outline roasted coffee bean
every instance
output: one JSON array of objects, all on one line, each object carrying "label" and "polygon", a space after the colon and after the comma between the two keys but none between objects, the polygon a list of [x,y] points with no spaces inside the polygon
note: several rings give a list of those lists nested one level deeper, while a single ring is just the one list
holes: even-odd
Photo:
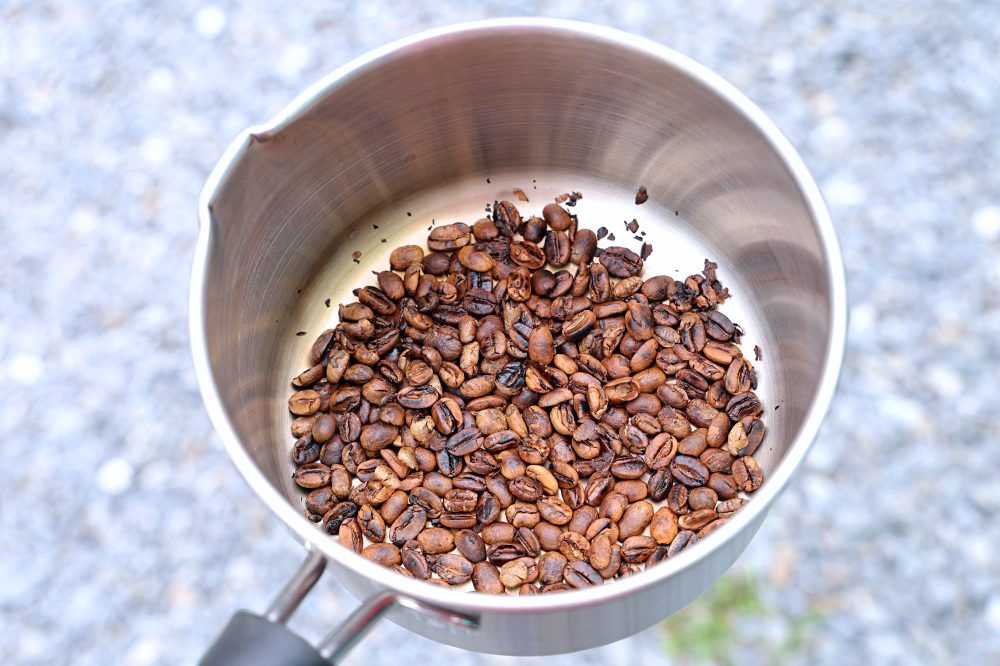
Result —
[{"label": "roasted coffee bean", "polygon": [[423,529],[426,522],[426,513],[423,508],[415,505],[411,505],[404,510],[392,523],[388,529],[387,536],[391,542],[397,545],[402,544],[411,539],[414,539]]},{"label": "roasted coffee bean", "polygon": [[486,546],[480,535],[470,529],[462,529],[454,537],[456,547],[461,554],[471,562],[476,563],[483,561],[486,557]]},{"label": "roasted coffee bean", "polygon": [[350,501],[343,501],[333,506],[323,517],[323,524],[326,530],[330,534],[337,534],[342,523],[346,520],[355,517],[359,507],[354,503]]},{"label": "roasted coffee bean", "polygon": [[[577,227],[576,218],[556,202],[525,222],[514,203],[502,200],[492,206],[492,219],[431,226],[426,245],[397,247],[390,255],[390,269],[375,273],[378,285],[356,289],[357,300],[338,306],[338,325],[321,333],[310,350],[307,369],[295,377],[288,407],[292,415],[294,481],[306,489],[305,512],[346,546],[405,575],[447,586],[472,580],[477,591],[528,594],[561,591],[631,575],[689,546],[724,524],[744,502],[737,494],[759,488],[763,476],[752,456],[765,434],[755,372],[738,347],[742,330],[716,308],[729,297],[708,260],[702,273],[678,282],[668,276],[640,277],[648,246],[639,254],[623,247],[597,248],[598,234]],[[575,272],[543,268],[574,262]],[[656,513],[652,502],[666,502]]]},{"label": "roasted coffee bean", "polygon": [[[544,246],[545,255],[548,262],[554,266],[560,267],[566,265],[570,261],[572,249],[569,238],[565,231],[555,230],[550,230],[546,232]],[[571,285],[568,282],[566,286],[567,288]]]},{"label": "roasted coffee bean", "polygon": [[748,391],[733,396],[726,406],[726,412],[733,421],[738,421],[747,417],[757,417],[762,413],[763,409],[759,399],[753,391]]},{"label": "roasted coffee bean", "polygon": [[638,386],[632,377],[623,377],[609,382],[604,386],[604,392],[609,403],[613,405],[621,404],[634,399],[639,395]]},{"label": "roasted coffee bean", "polygon": [[662,500],[666,497],[673,479],[669,469],[664,468],[653,472],[647,480],[646,485],[648,493],[648,497],[652,500],[658,502]]},{"label": "roasted coffee bean", "polygon": [[640,534],[644,531],[651,521],[654,511],[651,503],[646,501],[641,501],[630,505],[618,523],[620,538],[623,539]]},{"label": "roasted coffee bean", "polygon": [[479,495],[473,516],[474,520],[483,525],[487,525],[498,520],[501,514],[502,506],[496,495],[491,492],[484,492]]},{"label": "roasted coffee bean", "polygon": [[641,257],[634,252],[626,248],[619,246],[613,246],[604,249],[599,259],[600,263],[605,267],[610,275],[619,278],[624,278],[637,275],[642,272],[643,265],[643,261]]},{"label": "roasted coffee bean", "polygon": [[739,488],[746,492],[751,492],[757,490],[763,482],[763,473],[756,461],[752,456],[745,456],[736,460],[732,465],[732,474],[735,481]]},{"label": "roasted coffee bean", "polygon": [[313,436],[306,435],[299,438],[294,445],[292,452],[292,459],[298,465],[302,465],[315,462],[320,458],[321,444],[315,440]]},{"label": "roasted coffee bean", "polygon": [[543,217],[546,223],[551,229],[564,231],[570,228],[572,221],[570,214],[563,208],[559,205],[555,203],[549,203],[543,209]]},{"label": "roasted coffee bean", "polygon": [[501,566],[505,563],[524,556],[524,552],[520,545],[512,542],[499,542],[491,544],[487,547],[487,557],[488,561],[496,565]]},{"label": "roasted coffee bean", "polygon": [[729,517],[741,508],[746,502],[746,500],[741,498],[733,498],[719,502],[716,508],[718,515],[723,518]]},{"label": "roasted coffee bean", "polygon": [[360,442],[365,451],[371,454],[376,452],[392,444],[396,439],[398,435],[398,429],[393,426],[380,422],[362,427],[360,433]]},{"label": "roasted coffee bean", "polygon": [[615,478],[622,479],[639,479],[648,469],[642,457],[634,454],[629,456],[621,456],[615,459],[610,468],[610,472]]},{"label": "roasted coffee bean", "polygon": [[322,516],[332,509],[338,499],[329,486],[324,486],[310,491],[306,497],[305,502],[307,511],[311,514]]},{"label": "roasted coffee bean", "polygon": [[500,571],[494,564],[480,560],[473,565],[471,578],[474,589],[478,592],[493,594],[503,594],[505,590],[504,584],[501,582]]},{"label": "roasted coffee bean", "polygon": [[515,536],[516,530],[511,524],[504,522],[496,522],[484,526],[481,533],[482,540],[488,545],[494,545],[500,543],[512,542]]},{"label": "roasted coffee bean", "polygon": [[657,542],[651,537],[643,535],[635,535],[627,538],[622,542],[621,556],[624,561],[631,564],[642,563],[649,559],[657,547]]},{"label": "roasted coffee bean", "polygon": [[718,501],[718,497],[714,490],[708,487],[698,487],[689,491],[688,504],[693,511],[697,511],[703,509],[714,509]]},{"label": "roasted coffee bean", "polygon": [[713,448],[709,448],[699,456],[699,460],[708,468],[710,472],[724,472],[728,473],[732,471],[732,465],[734,461],[734,457],[726,449]]},{"label": "roasted coffee bean", "polygon": [[289,411],[294,414],[300,416],[307,416],[315,413],[319,410],[321,402],[320,394],[316,390],[310,389],[298,391],[289,399],[288,404]]},{"label": "roasted coffee bean", "polygon": [[555,351],[552,334],[548,326],[538,326],[532,329],[528,342],[528,353],[530,360],[543,366],[551,364],[555,355]]},{"label": "roasted coffee bean", "polygon": [[294,481],[302,488],[313,489],[328,485],[331,479],[331,471],[329,467],[321,463],[312,463],[301,465],[296,469],[293,477]]},{"label": "roasted coffee bean", "polygon": [[538,569],[536,560],[532,557],[521,557],[505,562],[500,568],[500,579],[504,586],[509,587],[518,587],[526,583],[534,582],[538,576]]},{"label": "roasted coffee bean", "polygon": [[[470,513],[475,511],[478,501],[478,497],[477,493],[470,490],[456,488],[448,491],[445,494],[443,500],[439,500],[444,511],[451,513]],[[431,515],[429,510],[428,515]]]},{"label": "roasted coffee bean", "polygon": [[667,507],[660,507],[654,514],[651,520],[650,527],[650,535],[657,544],[669,545],[677,535],[679,527],[677,516]]},{"label": "roasted coffee bean", "polygon": [[571,562],[589,559],[590,551],[590,544],[584,536],[575,532],[567,531],[560,538],[558,551]]},{"label": "roasted coffee bean", "polygon": [[538,557],[541,551],[541,545],[533,530],[536,525],[531,528],[521,527],[516,530],[514,542],[518,544],[526,554],[531,557]]},{"label": "roasted coffee bean", "polygon": [[452,553],[446,553],[437,558],[433,566],[433,571],[443,580],[452,585],[459,585],[469,581],[472,576],[473,570],[473,565],[467,559],[460,555]]},{"label": "roasted coffee bean", "polygon": [[409,267],[412,263],[418,263],[422,261],[424,257],[424,251],[420,246],[414,245],[406,245],[395,248],[392,252],[389,259],[390,266],[393,270],[402,271]]},{"label": "roasted coffee bean", "polygon": [[542,554],[538,561],[538,581],[546,585],[560,582],[561,581],[568,562],[565,556],[558,552],[547,552]]},{"label": "roasted coffee bean", "polygon": [[668,551],[668,557],[672,557],[682,551],[698,543],[699,537],[692,531],[686,530],[678,533],[670,545]]},{"label": "roasted coffee bean", "polygon": [[564,572],[564,579],[567,584],[576,589],[602,584],[603,578],[594,567],[585,561],[581,560],[577,560],[569,563]]},{"label": "roasted coffee bean", "polygon": [[553,496],[546,496],[537,501],[538,510],[543,519],[555,525],[564,525],[568,524],[573,514],[572,509],[562,500]]},{"label": "roasted coffee bean", "polygon": [[685,485],[690,487],[703,485],[707,482],[710,472],[706,467],[699,459],[678,454],[670,465],[670,470],[675,479]]},{"label": "roasted coffee bean", "polygon": [[408,409],[425,409],[431,407],[438,399],[440,395],[439,391],[431,385],[421,385],[419,386],[408,386],[403,388],[397,395],[397,400],[400,405]]},{"label": "roasted coffee bean", "polygon": [[451,530],[438,527],[428,527],[418,534],[416,539],[424,553],[429,554],[441,554],[451,552],[455,547],[455,543],[454,536]]},{"label": "roasted coffee bean", "polygon": [[411,541],[406,544],[401,550],[401,561],[406,570],[410,572],[413,577],[422,580],[430,579],[431,573],[430,567],[425,556],[418,548],[418,544]]},{"label": "roasted coffee bean", "polygon": [[737,483],[732,474],[717,472],[713,472],[710,476],[706,485],[717,493],[718,497],[723,500],[728,500],[736,497],[740,488]]},{"label": "roasted coffee bean", "polygon": [[666,506],[674,513],[679,515],[689,512],[688,501],[688,488],[683,484],[678,482],[671,485],[667,493],[666,502]]}]

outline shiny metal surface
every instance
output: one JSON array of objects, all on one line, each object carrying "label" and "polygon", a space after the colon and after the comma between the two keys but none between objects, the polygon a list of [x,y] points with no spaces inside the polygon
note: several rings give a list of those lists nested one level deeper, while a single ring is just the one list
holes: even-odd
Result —
[{"label": "shiny metal surface", "polygon": [[[479,617],[480,630],[470,632],[405,609],[389,613],[393,620],[428,637],[473,650],[518,654],[543,654],[578,650],[623,638],[668,616],[699,594],[730,566],[758,529],[769,507],[798,469],[816,434],[834,389],[842,358],[846,320],[845,287],[839,248],[818,190],[791,146],[752,103],[716,75],[665,47],[625,34],[585,24],[539,20],[501,20],[438,30],[387,46],[345,66],[308,90],[268,125],[249,129],[231,145],[206,184],[200,207],[201,228],[191,291],[191,332],[195,363],[207,409],[235,464],[265,502],[300,539],[326,556],[337,578],[361,599],[385,592]],[[512,197],[511,188],[522,187],[531,199],[521,210],[537,211],[557,193],[576,189],[585,193],[576,210],[584,227],[605,226],[626,240],[622,220],[637,217],[655,248],[646,274],[698,272],[706,256],[719,262],[721,278],[736,296],[723,309],[748,330],[746,350],[759,343],[765,355],[759,367],[770,432],[759,455],[767,480],[744,510],[706,541],[644,573],[600,588],[523,598],[479,595],[443,589],[393,574],[345,550],[303,517],[300,493],[290,482],[288,416],[282,407],[313,338],[335,319],[323,300],[345,301],[351,289],[371,282],[371,269],[385,265],[391,247],[425,237],[430,220],[474,222],[488,201]],[[651,200],[639,208],[631,202],[638,184],[646,185]],[[359,265],[350,260],[354,250],[363,252]]]},{"label": "shiny metal surface", "polygon": [[326,567],[327,562],[322,553],[312,550],[289,581],[274,599],[265,612],[263,618],[270,622],[284,624],[289,620],[321,577]]}]

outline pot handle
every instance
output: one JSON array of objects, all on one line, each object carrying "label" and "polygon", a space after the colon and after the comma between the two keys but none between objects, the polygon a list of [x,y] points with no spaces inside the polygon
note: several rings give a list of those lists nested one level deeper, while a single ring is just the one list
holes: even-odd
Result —
[{"label": "pot handle", "polygon": [[478,628],[478,619],[387,591],[370,597],[315,647],[287,627],[286,623],[322,575],[327,561],[320,553],[312,551],[291,579],[262,616],[245,611],[238,611],[199,662],[199,666],[257,666],[262,663],[277,666],[329,666],[338,662],[394,607],[399,606],[413,610],[443,623],[467,630]]}]

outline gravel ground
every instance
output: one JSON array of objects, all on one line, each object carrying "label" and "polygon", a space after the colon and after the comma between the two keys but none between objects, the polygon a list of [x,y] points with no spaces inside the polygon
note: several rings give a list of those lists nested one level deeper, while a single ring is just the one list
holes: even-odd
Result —
[{"label": "gravel ground", "polygon": [[[507,13],[587,19],[643,34],[691,55],[722,74],[754,98],[799,147],[828,198],[844,250],[850,287],[851,329],[841,388],[808,465],[737,566],[708,594],[670,621],[620,643],[576,655],[522,663],[950,664],[1000,662],[1000,524],[990,404],[1000,388],[1000,167],[996,109],[1000,108],[1000,6],[994,3],[757,1],[696,3],[498,2],[246,2],[206,5],[188,1],[84,3],[0,0],[0,428],[5,462],[0,468],[0,663],[192,664],[234,608],[261,609],[296,565],[301,552],[238,476],[207,421],[194,381],[186,335],[187,283],[195,236],[194,206],[204,178],[227,143],[243,126],[266,119],[322,73],[371,48],[422,28]],[[401,659],[480,665],[512,661],[446,648],[385,623],[345,663],[359,665]],[[356,604],[333,580],[325,580],[292,622],[306,637],[317,638]]]}]

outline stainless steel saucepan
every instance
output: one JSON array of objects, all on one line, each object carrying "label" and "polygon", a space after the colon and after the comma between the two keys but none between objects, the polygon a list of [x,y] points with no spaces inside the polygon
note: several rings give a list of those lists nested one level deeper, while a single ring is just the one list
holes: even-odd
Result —
[{"label": "stainless steel saucepan", "polygon": [[[261,498],[307,548],[306,563],[263,616],[238,613],[202,664],[322,664],[335,661],[383,614],[418,634],[474,651],[540,655],[585,649],[626,637],[671,615],[701,593],[736,560],[804,459],[834,391],[843,353],[846,316],[844,274],[837,241],[818,189],[790,144],[754,104],[716,74],[659,44],[601,27],[561,21],[516,19],[482,22],[435,30],[388,45],[350,63],[315,84],[266,125],[249,128],[232,143],[209,178],[200,200],[200,231],[191,289],[191,337],[198,378],[209,414],[237,468]],[[372,282],[371,270],[385,266],[393,246],[424,242],[431,220],[471,222],[482,216],[486,202],[513,197],[512,188],[522,188],[531,200],[521,210],[534,213],[561,192],[582,191],[576,210],[584,227],[605,226],[637,250],[621,222],[636,216],[654,247],[645,274],[685,275],[699,271],[706,256],[720,263],[720,277],[735,295],[722,309],[747,329],[746,349],[758,343],[765,355],[758,365],[769,433],[757,455],[766,481],[743,510],[705,541],[640,574],[591,589],[529,597],[495,596],[445,589],[393,573],[343,548],[304,516],[301,493],[291,481],[288,382],[304,365],[313,338],[335,321],[336,303],[351,301],[351,289]],[[316,649],[282,626],[327,566],[363,605]],[[632,200],[639,184],[648,189],[650,200],[637,208]]]}]

